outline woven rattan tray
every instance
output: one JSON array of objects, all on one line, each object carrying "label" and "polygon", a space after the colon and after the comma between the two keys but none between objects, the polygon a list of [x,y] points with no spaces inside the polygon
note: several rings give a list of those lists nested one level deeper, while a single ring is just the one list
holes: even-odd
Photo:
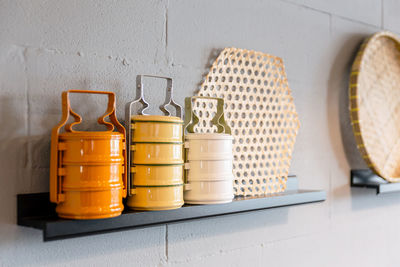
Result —
[{"label": "woven rattan tray", "polygon": [[400,39],[394,34],[387,32],[379,32],[367,39],[362,45],[353,64],[351,72],[349,92],[351,121],[358,148],[367,165],[378,175],[391,182],[400,182]]},{"label": "woven rattan tray", "polygon": [[[299,125],[298,118],[288,84],[283,63],[281,58],[258,52],[234,48],[226,48],[220,54],[212,66],[199,91],[198,95],[225,98],[225,108],[226,120],[231,128],[234,139],[233,148],[234,160],[233,169],[235,177],[234,189],[236,195],[255,195],[281,192],[285,190],[292,152]],[[198,132],[214,132],[216,127],[209,123],[216,111],[215,103],[199,101],[194,106],[194,111],[199,118]]]}]

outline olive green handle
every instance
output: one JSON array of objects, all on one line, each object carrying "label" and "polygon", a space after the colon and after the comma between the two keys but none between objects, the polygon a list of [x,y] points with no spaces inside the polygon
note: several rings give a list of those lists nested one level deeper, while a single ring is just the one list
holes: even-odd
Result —
[{"label": "olive green handle", "polygon": [[211,123],[217,127],[217,133],[222,133],[231,134],[231,128],[227,124],[224,117],[224,102],[223,98],[211,97],[195,96],[185,98],[185,113],[184,130],[188,133],[194,133],[194,126],[199,123],[199,119],[194,112],[192,106],[192,101],[195,99],[204,99],[213,100],[217,101],[217,111],[214,117],[212,118]]}]

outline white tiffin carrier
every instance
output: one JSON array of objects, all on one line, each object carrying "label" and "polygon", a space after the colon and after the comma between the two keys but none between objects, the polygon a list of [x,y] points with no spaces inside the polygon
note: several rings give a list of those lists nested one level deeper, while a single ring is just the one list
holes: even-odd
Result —
[{"label": "white tiffin carrier", "polygon": [[[185,180],[184,199],[186,204],[215,204],[231,202],[234,196],[233,189],[233,181],[234,179],[232,169],[233,163],[232,142],[233,138],[230,134],[230,128],[225,122],[223,114],[223,99],[210,97],[190,97],[185,100],[186,119],[185,117],[185,129],[187,132],[185,135]],[[192,101],[195,99],[201,99],[217,101],[217,113],[211,122],[217,126],[218,133],[194,133],[194,126],[198,123],[198,119],[192,109]]]}]

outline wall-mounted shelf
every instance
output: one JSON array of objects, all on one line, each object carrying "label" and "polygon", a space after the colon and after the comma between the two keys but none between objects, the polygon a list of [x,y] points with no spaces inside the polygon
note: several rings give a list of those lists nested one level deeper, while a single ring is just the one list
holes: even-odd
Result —
[{"label": "wall-mounted shelf", "polygon": [[374,189],[376,190],[376,194],[379,194],[395,192],[400,192],[400,183],[390,183],[385,180],[370,170],[368,169],[363,169],[361,170],[351,170],[351,187],[362,187]]},{"label": "wall-mounted shelf", "polygon": [[25,194],[18,195],[18,225],[36,228],[43,231],[43,237],[44,241],[54,240],[121,230],[144,227],[188,220],[252,211],[294,205],[323,201],[327,198],[325,191],[309,190],[297,190],[297,177],[290,177],[288,180],[288,187],[286,192],[268,196],[237,198],[231,203],[212,205],[186,205],[180,209],[161,211],[135,211],[125,210],[121,216],[110,219],[90,220],[68,220],[58,218],[55,213],[55,205],[49,202],[49,197],[48,193]]}]

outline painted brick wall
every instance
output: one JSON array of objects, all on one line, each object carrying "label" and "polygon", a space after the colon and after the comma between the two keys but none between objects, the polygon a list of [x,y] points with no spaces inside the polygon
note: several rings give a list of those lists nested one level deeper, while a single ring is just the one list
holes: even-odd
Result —
[{"label": "painted brick wall", "polygon": [[[358,47],[365,37],[382,29],[400,32],[400,3],[395,0],[288,0],[152,1],[31,1],[0,0],[0,265],[0,266],[43,265],[60,266],[119,266],[351,266],[398,266],[400,262],[398,255],[400,196],[396,194],[378,197],[371,191],[349,188],[349,169],[364,166],[355,147],[348,118],[346,93],[349,69]],[[302,125],[296,143],[291,172],[299,176],[301,188],[327,190],[328,200],[323,203],[250,213],[115,233],[44,243],[39,231],[16,226],[16,193],[48,191],[49,143],[50,130],[60,119],[60,92],[66,89],[112,90],[116,92],[119,104],[118,114],[122,121],[124,104],[134,98],[135,75],[143,73],[166,75],[174,77],[178,103],[183,104],[183,98],[194,93],[215,54],[227,45],[261,51],[283,57]],[[86,98],[73,98],[74,106],[93,120],[102,110],[105,100],[100,97],[89,103]],[[152,101],[161,101],[158,85],[152,85],[146,96]],[[84,127],[94,126],[89,122]]]}]

